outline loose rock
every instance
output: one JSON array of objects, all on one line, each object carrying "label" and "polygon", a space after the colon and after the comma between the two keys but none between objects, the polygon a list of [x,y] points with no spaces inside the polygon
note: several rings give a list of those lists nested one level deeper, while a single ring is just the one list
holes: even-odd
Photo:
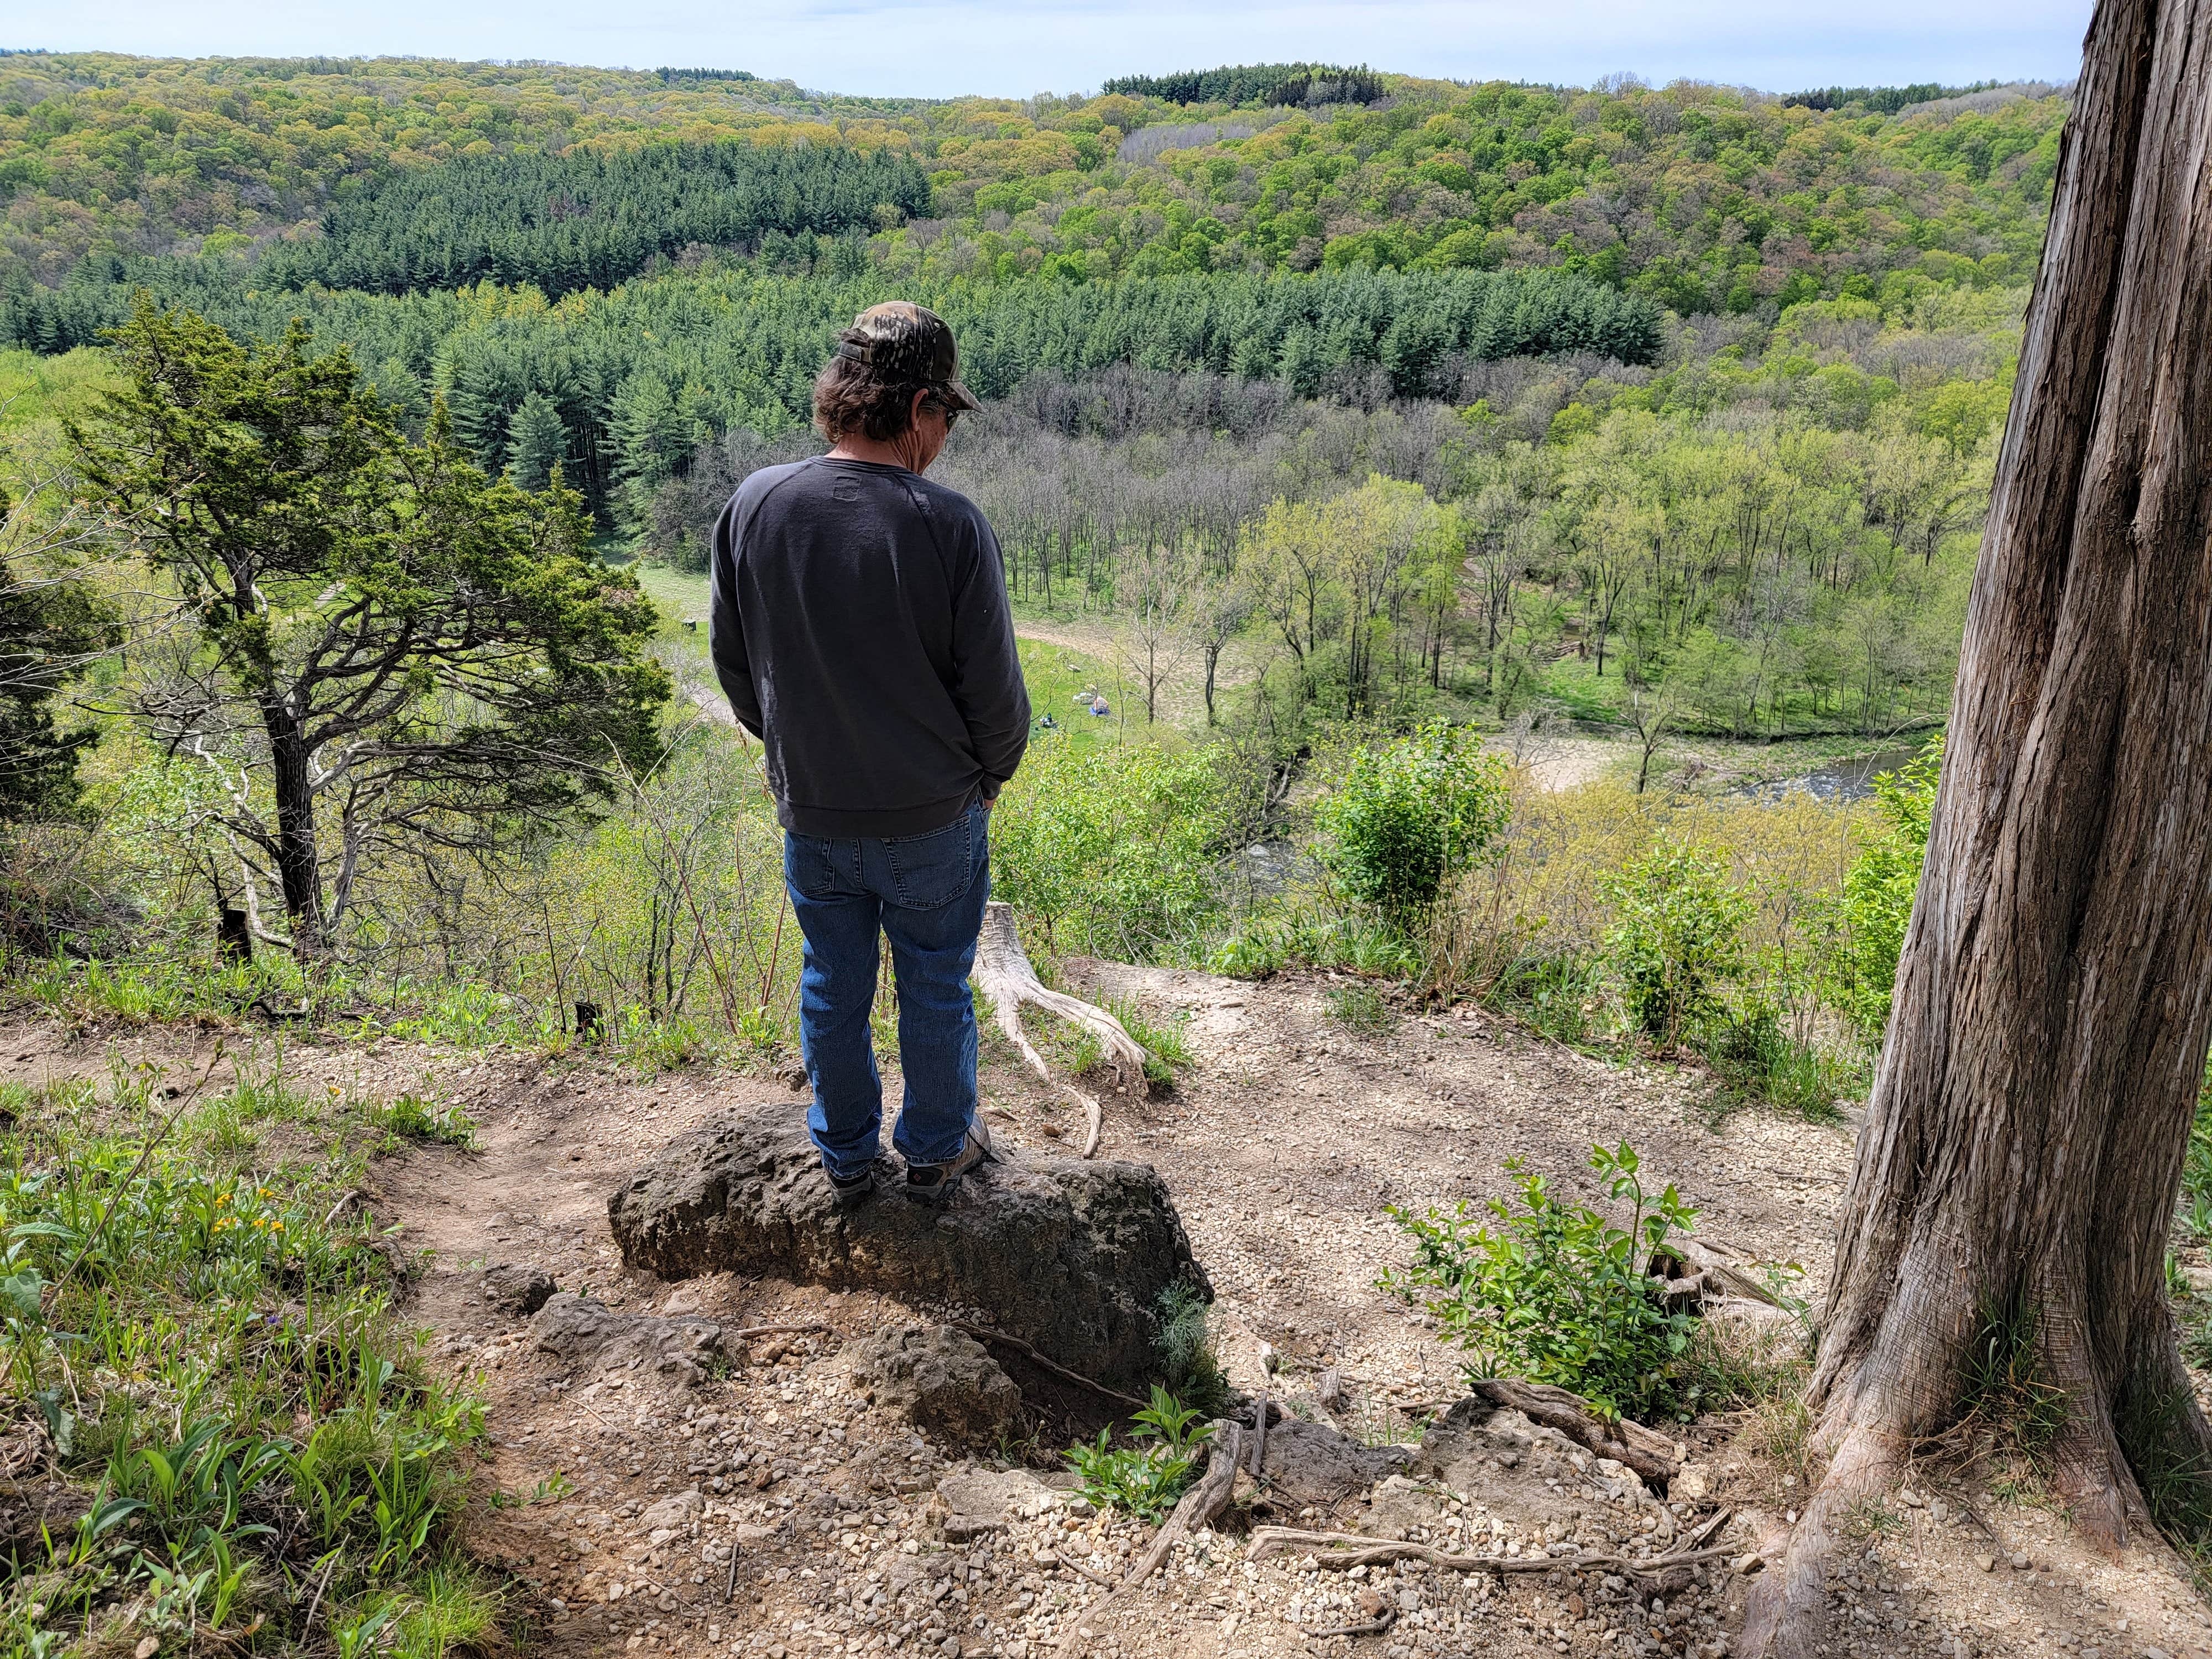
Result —
[{"label": "loose rock", "polygon": [[691,1488],[661,1499],[645,1509],[638,1518],[638,1530],[648,1533],[659,1529],[680,1530],[699,1517],[703,1509],[703,1497],[697,1488]]},{"label": "loose rock", "polygon": [[978,1341],[945,1326],[880,1332],[854,1345],[844,1358],[854,1382],[867,1390],[872,1402],[897,1411],[924,1429],[953,1440],[991,1437],[1020,1422],[1020,1391]]},{"label": "loose rock", "polygon": [[1408,1449],[1396,1446],[1369,1447],[1322,1424],[1287,1417],[1268,1430],[1266,1476],[1279,1494],[1302,1504],[1328,1504],[1368,1487],[1407,1461]]},{"label": "loose rock", "polygon": [[718,1323],[699,1319],[671,1319],[619,1313],[596,1301],[568,1291],[554,1294],[535,1316],[537,1348],[573,1363],[591,1358],[603,1370],[645,1369],[691,1382],[703,1377],[702,1363],[722,1353],[722,1332]]},{"label": "loose rock", "polygon": [[482,1279],[486,1299],[502,1312],[516,1316],[535,1315],[555,1293],[556,1287],[553,1276],[542,1267],[529,1265],[496,1264],[485,1269]]}]

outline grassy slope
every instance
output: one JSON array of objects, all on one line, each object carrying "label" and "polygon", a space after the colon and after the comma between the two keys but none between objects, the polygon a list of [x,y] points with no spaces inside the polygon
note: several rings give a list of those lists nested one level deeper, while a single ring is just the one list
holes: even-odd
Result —
[{"label": "grassy slope", "polygon": [[[1028,637],[1018,637],[1020,654],[1035,716],[1050,714],[1072,741],[1086,747],[1155,736],[1132,696],[1116,697],[1116,675],[1112,662],[1060,645]],[[708,581],[704,574],[676,571],[662,565],[641,564],[635,567],[641,585],[662,613],[661,637],[704,658],[707,647]],[[1087,714],[1075,700],[1077,692],[1095,688],[1106,697],[1113,714],[1103,719]],[[684,627],[686,618],[699,623],[696,630]]]}]

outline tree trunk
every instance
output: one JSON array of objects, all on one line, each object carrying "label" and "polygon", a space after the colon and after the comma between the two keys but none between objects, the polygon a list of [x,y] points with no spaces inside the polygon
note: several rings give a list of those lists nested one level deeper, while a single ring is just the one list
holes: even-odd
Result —
[{"label": "tree trunk", "polygon": [[1900,963],[1892,1019],[1844,1206],[1811,1396],[1829,1472],[1747,1625],[1747,1650],[1798,1656],[1818,1639],[1826,1562],[1847,1507],[1899,1477],[1913,1443],[1960,1419],[1969,1347],[1995,1332],[2020,1340],[2068,1409],[2051,1449],[2058,1485],[2076,1522],[2116,1547],[2150,1516],[2142,1474],[2212,1468],[2212,1437],[2189,1389],[2163,1285],[2164,1251],[2206,1052],[2212,934],[2212,0],[2102,0],[2091,25],[1973,592],[1927,862]]},{"label": "tree trunk", "polygon": [[303,962],[319,958],[326,953],[308,747],[295,722],[281,708],[263,711],[271,750],[272,776],[277,830],[277,873],[292,931],[295,954]]}]

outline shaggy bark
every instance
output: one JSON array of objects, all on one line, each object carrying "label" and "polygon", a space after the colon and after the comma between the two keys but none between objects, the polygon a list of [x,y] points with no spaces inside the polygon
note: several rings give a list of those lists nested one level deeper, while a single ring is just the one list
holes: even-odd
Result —
[{"label": "shaggy bark", "polygon": [[1812,1651],[1836,1522],[1849,1504],[1894,1480],[1908,1449],[1966,1411],[1969,1348],[1997,1328],[2024,1341],[2069,1411],[2052,1449],[2058,1484],[2078,1522],[2116,1547],[2149,1517],[2143,1476],[2208,1465],[2212,1436],[2189,1390],[2162,1283],[2164,1250],[2206,1051],[2212,930],[2212,515],[2207,502],[2212,349],[2212,0],[2102,0],[2091,25],[1973,592],[1924,877],[1904,948],[1890,1027],[1848,1192],[1811,1394],[1829,1473],[1751,1615],[1747,1650],[1791,1658]]}]

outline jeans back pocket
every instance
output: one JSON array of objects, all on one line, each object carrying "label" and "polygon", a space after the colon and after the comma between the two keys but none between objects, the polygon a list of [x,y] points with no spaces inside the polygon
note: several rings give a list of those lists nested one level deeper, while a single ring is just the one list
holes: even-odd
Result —
[{"label": "jeans back pocket", "polygon": [[866,890],[861,881],[860,844],[856,840],[841,841],[786,832],[785,871],[788,884],[805,897],[823,900],[865,896]]},{"label": "jeans back pocket", "polygon": [[975,878],[975,839],[981,831],[977,822],[982,814],[972,807],[944,829],[916,836],[887,839],[882,843],[890,869],[893,893],[886,896],[903,908],[933,909],[951,902],[966,893]]}]

